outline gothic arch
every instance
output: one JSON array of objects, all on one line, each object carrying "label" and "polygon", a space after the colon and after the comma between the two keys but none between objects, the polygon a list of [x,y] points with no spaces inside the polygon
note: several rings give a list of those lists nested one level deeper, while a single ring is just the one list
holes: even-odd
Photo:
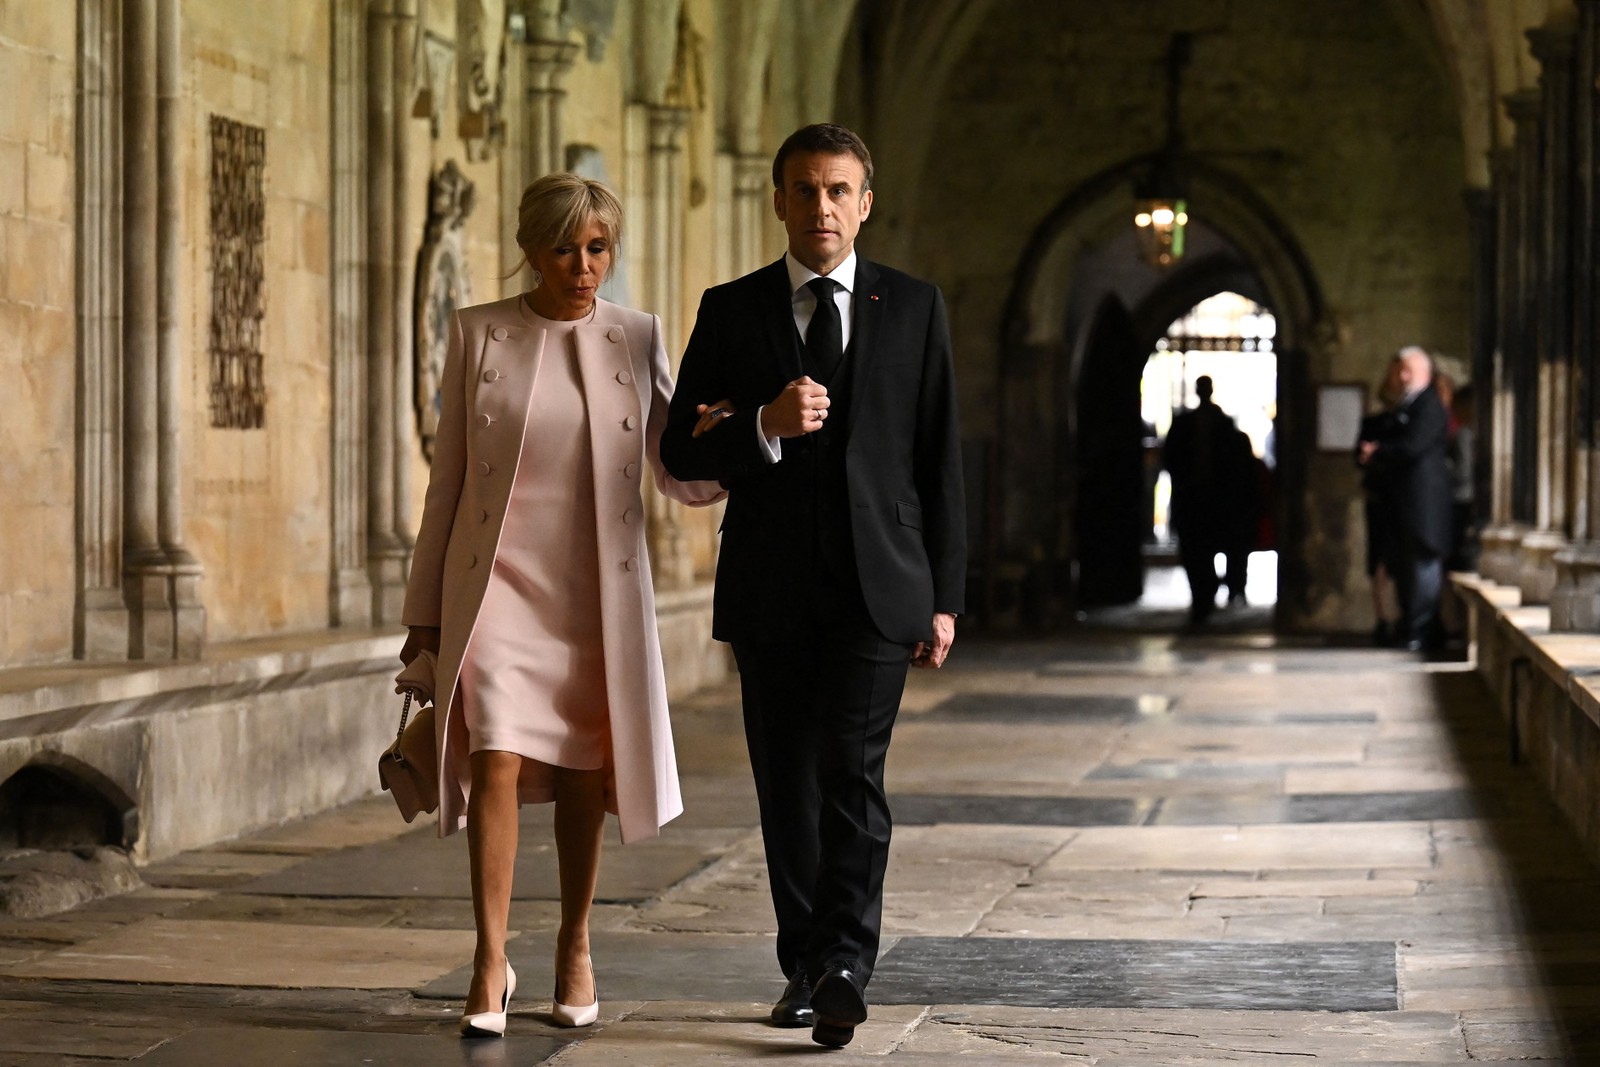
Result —
[{"label": "gothic arch", "polygon": [[[1105,169],[1065,196],[1034,231],[1020,257],[1006,305],[1000,348],[996,450],[984,538],[984,604],[1002,621],[1011,602],[1033,606],[1022,621],[1048,622],[1055,612],[1072,605],[1073,526],[1076,503],[1074,411],[1090,309],[1072,306],[1081,257],[1128,234],[1133,181],[1152,159],[1141,155]],[[1248,184],[1219,166],[1196,160],[1190,174],[1192,212],[1200,221],[1191,266],[1164,278],[1145,271],[1142,287],[1123,294],[1141,334],[1166,327],[1155,321],[1252,276],[1259,281],[1259,297],[1278,317],[1280,499],[1300,500],[1311,433],[1312,382],[1325,378],[1334,333],[1311,265],[1288,226]],[[1295,628],[1305,606],[1322,595],[1303,560],[1307,524],[1303,512],[1291,508],[1280,514],[1280,627]]]}]

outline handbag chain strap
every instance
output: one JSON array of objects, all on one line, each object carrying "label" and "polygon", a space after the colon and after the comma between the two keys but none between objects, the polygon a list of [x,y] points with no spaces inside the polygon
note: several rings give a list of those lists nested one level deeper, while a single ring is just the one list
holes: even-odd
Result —
[{"label": "handbag chain strap", "polygon": [[397,732],[397,742],[403,734],[409,714],[413,694],[411,690],[407,689],[404,695],[404,700],[399,728]]}]

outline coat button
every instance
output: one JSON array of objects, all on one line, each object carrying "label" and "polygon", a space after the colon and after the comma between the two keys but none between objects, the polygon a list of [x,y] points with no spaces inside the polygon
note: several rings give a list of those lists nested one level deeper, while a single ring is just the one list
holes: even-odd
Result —
[{"label": "coat button", "polygon": [[623,513],[622,520],[625,525],[632,525],[636,517],[635,513],[631,508]]},{"label": "coat button", "polygon": [[489,414],[481,414],[478,421],[480,426],[486,428],[492,424],[493,420]]},{"label": "coat button", "polygon": [[623,425],[626,430],[632,430],[636,428],[638,421],[637,417],[633,415],[628,415],[623,421]]},{"label": "coat button", "polygon": [[622,384],[627,385],[632,383],[632,374],[628,371],[624,370],[617,373],[616,380]]},{"label": "coat button", "polygon": [[504,341],[508,335],[508,330],[504,327],[495,327],[492,332],[492,336],[495,341]]},{"label": "coat button", "polygon": [[621,327],[613,325],[607,330],[607,338],[613,342],[620,342],[623,337],[623,331]]},{"label": "coat button", "polygon": [[623,469],[624,477],[631,479],[636,477],[638,473],[638,464],[629,462]]},{"label": "coat button", "polygon": [[478,467],[480,474],[486,476],[490,474],[492,470],[491,465],[486,461],[480,461]]},{"label": "coat button", "polygon": [[480,509],[480,523],[488,523],[491,514],[485,509]]},{"label": "coat button", "polygon": [[469,554],[466,561],[466,564],[469,569],[475,568],[477,560],[476,554]]},{"label": "coat button", "polygon": [[494,382],[500,378],[500,372],[496,369],[487,369],[483,375],[483,380],[487,382]]},{"label": "coat button", "polygon": [[623,569],[630,572],[636,569],[637,563],[637,557],[630,557],[622,562]]}]

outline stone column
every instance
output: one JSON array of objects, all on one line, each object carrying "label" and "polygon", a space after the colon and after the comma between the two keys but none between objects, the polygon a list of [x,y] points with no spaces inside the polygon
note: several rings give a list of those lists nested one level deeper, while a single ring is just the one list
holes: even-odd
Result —
[{"label": "stone column", "polygon": [[169,0],[130,0],[123,7],[124,141],[123,347],[124,351],[124,594],[129,613],[128,656],[134,659],[164,659],[197,654],[203,633],[195,630],[197,566],[183,554],[178,530],[176,432],[175,308],[163,302],[176,299],[177,240],[175,206],[177,132],[169,110],[175,102],[177,14]]},{"label": "stone column", "polygon": [[[1571,432],[1571,240],[1573,175],[1572,171],[1573,65],[1576,43],[1575,24],[1555,21],[1527,32],[1533,53],[1541,65],[1540,93],[1539,228],[1535,240],[1535,301],[1539,375],[1541,456],[1539,532],[1524,540],[1525,558],[1522,586],[1524,603],[1549,603],[1558,581],[1554,557],[1570,544],[1573,442]],[[1551,605],[1554,613],[1565,611],[1564,606]]]},{"label": "stone column", "polygon": [[178,658],[198,658],[204,648],[205,611],[198,588],[204,572],[199,561],[184,545],[181,428],[183,417],[182,244],[183,182],[182,64],[180,46],[181,0],[158,0],[158,195],[157,228],[159,312],[157,354],[158,392],[158,536],[165,558],[173,613],[173,655]]},{"label": "stone column", "polygon": [[1526,89],[1507,98],[1507,108],[1516,126],[1518,214],[1513,300],[1515,332],[1508,355],[1511,366],[1516,409],[1512,446],[1514,518],[1532,527],[1523,538],[1515,581],[1526,604],[1546,604],[1555,583],[1554,557],[1566,540],[1551,529],[1554,499],[1543,448],[1546,416],[1550,413],[1553,375],[1548,373],[1541,355],[1542,281],[1545,215],[1547,209],[1543,125],[1543,92]]},{"label": "stone column", "polygon": [[[648,106],[648,200],[642,235],[645,242],[644,256],[649,304],[661,317],[664,344],[675,374],[681,355],[681,338],[678,324],[682,317],[683,216],[685,211],[680,142],[692,115],[686,107]],[[668,588],[684,587],[693,583],[693,560],[676,513],[676,506],[657,494],[651,494],[650,546],[657,582]]]},{"label": "stone column", "polygon": [[734,228],[735,274],[740,275],[754,270],[763,264],[769,254],[763,242],[765,220],[772,206],[771,161],[767,156],[744,152],[733,158],[734,201],[733,224]]},{"label": "stone column", "polygon": [[367,345],[365,314],[366,203],[364,181],[367,119],[365,85],[367,37],[366,0],[336,0],[332,14],[333,62],[330,153],[332,162],[331,215],[332,272],[331,285],[332,321],[330,388],[332,403],[331,454],[331,538],[329,620],[332,626],[364,627],[371,624],[374,606],[373,585],[367,569],[366,387],[364,361]]},{"label": "stone column", "polygon": [[1556,555],[1558,583],[1551,602],[1551,629],[1566,631],[1600,632],[1600,541],[1596,540],[1600,503],[1600,465],[1594,453],[1596,442],[1595,344],[1597,339],[1597,304],[1595,286],[1600,277],[1600,187],[1595,168],[1600,165],[1600,110],[1592,87],[1600,70],[1600,0],[1580,0],[1572,74],[1574,199],[1571,232],[1573,241],[1571,318],[1574,487],[1573,545]]},{"label": "stone column", "polygon": [[396,0],[392,44],[394,57],[391,84],[394,103],[391,115],[393,123],[391,187],[395,241],[392,253],[388,307],[393,323],[394,392],[392,417],[394,498],[391,520],[395,538],[403,554],[403,570],[408,571],[414,536],[411,494],[413,458],[419,454],[415,415],[414,288],[414,261],[423,226],[410,216],[409,205],[412,105],[418,89],[415,59],[419,29],[418,0]]},{"label": "stone column", "polygon": [[402,610],[406,576],[407,548],[395,528],[397,467],[406,457],[396,455],[395,410],[400,385],[396,380],[395,290],[397,219],[394,191],[398,178],[396,135],[395,44],[399,31],[396,0],[373,0],[368,15],[367,83],[367,186],[367,445],[368,507],[367,567],[372,596],[371,622],[397,623]]},{"label": "stone column", "polygon": [[1475,387],[1475,404],[1473,413],[1474,449],[1472,479],[1474,490],[1474,522],[1481,531],[1491,520],[1490,503],[1491,466],[1486,446],[1494,437],[1493,392],[1497,319],[1496,292],[1497,236],[1496,198],[1492,189],[1469,189],[1464,198],[1469,217],[1473,295],[1470,362],[1471,379]]},{"label": "stone column", "polygon": [[1571,380],[1572,228],[1573,216],[1573,78],[1576,43],[1575,25],[1551,25],[1528,31],[1533,53],[1541,64],[1542,230],[1539,236],[1539,345],[1547,408],[1541,426],[1546,437],[1547,489],[1541,494],[1550,500],[1547,528],[1570,535],[1572,513],[1569,477],[1572,454],[1570,388]]},{"label": "stone column", "polygon": [[1516,264],[1519,244],[1520,197],[1516,150],[1511,146],[1496,149],[1492,162],[1495,227],[1493,369],[1485,394],[1492,413],[1483,436],[1487,453],[1491,489],[1489,519],[1483,530],[1479,573],[1502,585],[1515,585],[1519,563],[1518,549],[1528,527],[1516,521],[1513,449],[1518,408],[1512,355],[1515,349],[1518,283]]},{"label": "stone column", "polygon": [[[561,83],[575,61],[581,46],[564,38],[557,9],[549,0],[540,0],[523,13],[524,36],[507,41],[504,96],[512,109],[520,102],[520,119],[513,110],[508,126],[508,140],[502,155],[502,256],[508,267],[519,260],[522,252],[515,243],[520,195],[527,184],[539,177],[566,168],[563,114],[566,91]],[[519,293],[527,288],[531,280],[526,266],[508,286]]]},{"label": "stone column", "polygon": [[74,656],[90,660],[126,659],[129,646],[129,614],[124,599],[122,572],[122,330],[121,307],[123,227],[120,190],[121,80],[121,0],[84,0],[79,6],[76,201],[76,294],[78,345],[77,378],[77,530],[78,580],[74,618]]}]

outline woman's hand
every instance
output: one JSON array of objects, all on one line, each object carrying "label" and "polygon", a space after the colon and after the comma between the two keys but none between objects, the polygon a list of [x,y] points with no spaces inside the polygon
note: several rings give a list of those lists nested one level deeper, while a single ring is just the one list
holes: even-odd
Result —
[{"label": "woman's hand", "polygon": [[436,627],[411,626],[406,640],[399,654],[403,665],[408,666],[424,649],[437,655],[440,647],[440,629]]},{"label": "woman's hand", "polygon": [[715,426],[724,418],[735,414],[735,409],[730,400],[725,399],[710,405],[703,404],[697,405],[696,410],[700,418],[692,433],[692,437],[698,437]]}]

